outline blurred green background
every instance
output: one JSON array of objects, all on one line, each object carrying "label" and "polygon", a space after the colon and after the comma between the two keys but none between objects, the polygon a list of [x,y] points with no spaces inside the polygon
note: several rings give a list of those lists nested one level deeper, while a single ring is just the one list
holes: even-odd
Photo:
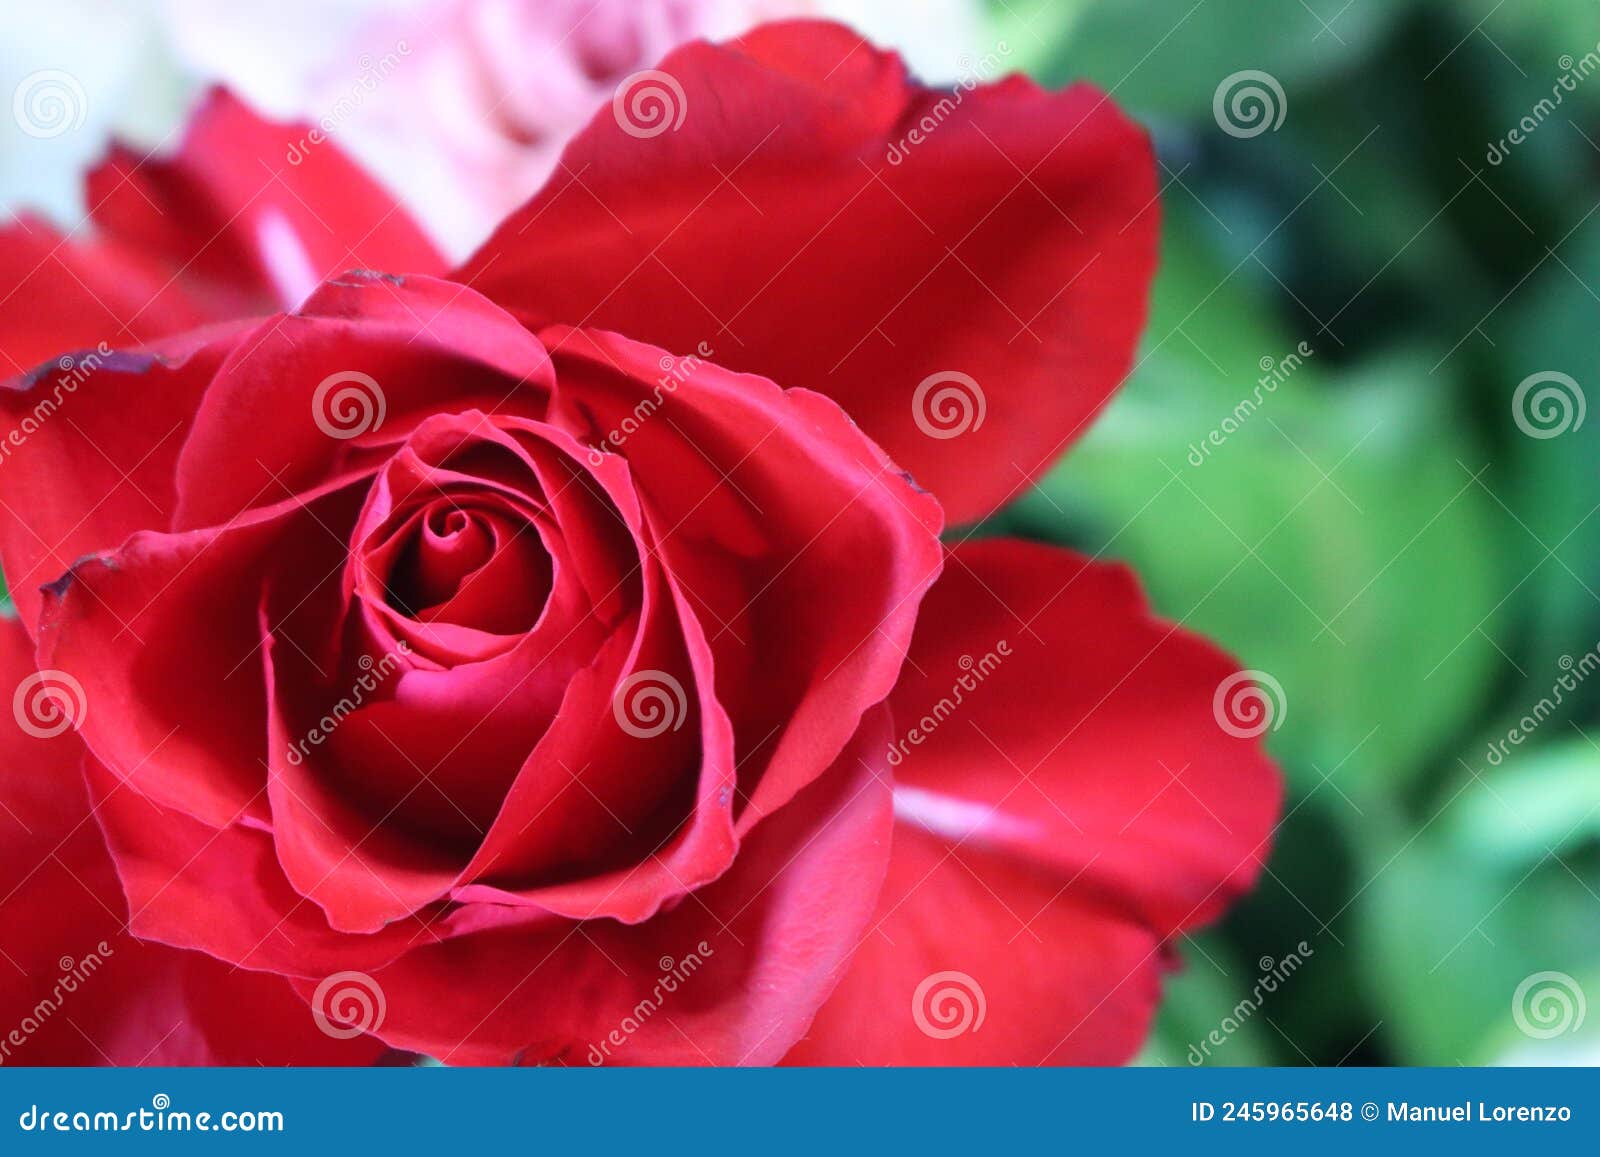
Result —
[{"label": "blurred green background", "polygon": [[[1600,5],[1593,0],[1114,0],[1055,3],[991,0],[987,14],[1013,65],[1052,85],[1086,77],[1153,129],[1163,169],[1164,259],[1137,371],[1101,422],[1036,492],[997,520],[1006,530],[1133,562],[1161,612],[1217,639],[1284,691],[1269,743],[1290,779],[1290,804],[1260,889],[1220,927],[1188,941],[1146,1063],[1361,1064],[1600,1063],[1600,1009],[1582,1020],[1586,994],[1600,999],[1600,671],[1587,678],[1600,637],[1600,413],[1576,422],[1600,383],[1600,69]],[[1519,382],[1549,371],[1576,381],[1561,433],[1524,434],[1513,406]],[[1220,120],[1213,104],[1228,78],[1247,69],[1270,74],[1273,127]],[[1254,997],[1259,979],[1294,952],[1304,957],[1293,975]],[[1535,127],[1492,164],[1489,149],[1528,116]],[[1216,1029],[1225,1043],[1190,1053]]]}]

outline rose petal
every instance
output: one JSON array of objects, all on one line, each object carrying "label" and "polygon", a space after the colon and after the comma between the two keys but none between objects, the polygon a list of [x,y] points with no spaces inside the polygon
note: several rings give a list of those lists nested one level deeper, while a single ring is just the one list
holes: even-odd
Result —
[{"label": "rose petal", "polygon": [[[1258,742],[1224,729],[1212,709],[1217,688],[1236,674],[1236,665],[1212,645],[1150,615],[1131,573],[1057,548],[989,539],[956,547],[924,610],[903,679],[894,692],[897,846],[880,914],[882,922],[794,1060],[803,1063],[1108,1063],[1124,1060],[1137,1049],[1155,1001],[1163,940],[1211,919],[1252,884],[1264,861],[1282,798],[1282,783]],[[937,970],[971,975],[990,997],[983,1030],[947,1040],[924,1032],[907,1011],[918,984]],[[890,1016],[867,1017],[867,1007],[891,1009]]]},{"label": "rose petal", "polygon": [[311,126],[264,121],[224,90],[214,88],[196,109],[174,156],[142,155],[124,144],[113,144],[105,161],[88,175],[85,188],[94,229],[63,233],[37,215],[25,214],[0,230],[0,308],[0,348],[0,379],[61,355],[94,348],[103,341],[119,349],[145,344],[204,323],[254,316],[297,305],[325,278],[349,269],[376,268],[395,273],[442,273],[445,260],[393,198],[327,140],[307,149]]},{"label": "rose petal", "polygon": [[[907,821],[971,847],[993,848],[1083,879],[1133,907],[1162,936],[1208,919],[1254,884],[1280,807],[1283,783],[1258,741],[1224,729],[1213,708],[1217,689],[1237,673],[1237,664],[1210,642],[1151,615],[1131,571],[1055,548],[997,538],[952,549],[944,578],[929,599],[907,669],[891,700],[902,732],[939,711],[965,676],[979,688],[921,746],[905,745],[897,770],[897,812]],[[1012,655],[992,654],[1003,639]]]},{"label": "rose petal", "polygon": [[[537,327],[556,322],[615,330],[681,355],[707,341],[721,364],[828,394],[943,503],[954,523],[980,518],[1026,488],[1082,430],[1114,391],[1130,365],[1156,260],[1156,183],[1150,142],[1105,96],[1085,85],[1050,94],[1022,77],[947,94],[909,82],[901,62],[837,24],[769,25],[723,47],[696,42],[676,51],[599,114],[567,148],[558,171],[537,197],[510,218],[456,274]],[[664,120],[643,124],[630,110],[653,95]],[[969,396],[970,414],[936,398],[950,385]],[[918,400],[919,385],[940,374],[966,375],[930,386]]]},{"label": "rose petal", "polygon": [[[356,272],[326,283],[294,313],[273,317],[241,341],[206,394],[178,466],[179,513],[175,525],[192,528],[222,523],[252,506],[272,503],[338,476],[354,477],[375,470],[382,460],[371,456],[379,448],[397,447],[420,422],[439,411],[541,410],[553,381],[545,349],[511,317],[466,287],[424,276],[390,277]],[[240,446],[249,446],[250,456],[241,462]]]},{"label": "rose petal", "polygon": [[0,384],[0,419],[10,430],[0,447],[0,560],[14,600],[30,631],[36,626],[41,604],[40,586],[55,582],[83,555],[115,548],[138,529],[167,530],[178,502],[172,476],[201,395],[241,329],[230,324],[165,340],[147,351],[101,353],[97,350],[73,350],[69,361],[48,363],[32,374]]},{"label": "rose petal", "polygon": [[897,825],[889,874],[876,915],[838,988],[784,1063],[794,1065],[947,1065],[1124,1064],[1143,1042],[1160,996],[1160,939],[1132,915],[1087,899],[1087,891],[1027,865],[966,848],[904,825]]},{"label": "rose petal", "polygon": [[344,270],[367,268],[402,274],[441,273],[445,261],[397,201],[327,139],[311,144],[312,126],[264,121],[224,89],[214,87],[191,116],[181,147],[172,157],[141,155],[123,144],[113,145],[104,163],[89,175],[86,191],[93,221],[103,232],[144,255],[159,260],[225,316],[258,315],[298,305],[321,281]]},{"label": "rose petal", "polygon": [[426,927],[436,911],[424,918],[398,920],[371,936],[354,936],[331,930],[320,907],[292,890],[277,862],[271,834],[242,824],[216,829],[137,794],[91,758],[86,765],[91,802],[127,897],[131,932],[144,939],[201,951],[241,968],[319,980],[339,971],[376,969],[412,947],[438,938]]},{"label": "rose petal", "polygon": [[68,236],[37,215],[22,213],[11,226],[0,227],[0,378],[20,374],[59,355],[96,348],[101,342],[124,347],[142,343],[210,321],[216,316],[177,287],[161,263],[110,240]]},{"label": "rose petal", "polygon": [[638,926],[598,921],[467,935],[409,953],[374,975],[386,994],[389,1016],[381,1034],[394,1045],[432,1055],[450,1064],[496,1064],[508,1061],[631,1064],[767,1064],[777,1060],[800,1034],[835,983],[872,910],[887,859],[891,789],[881,761],[887,722],[876,713],[832,771],[803,791],[791,806],[756,826],[728,875],[656,918]]},{"label": "rose petal", "polygon": [[[27,1065],[145,1065],[364,1064],[385,1050],[373,1037],[333,1038],[319,1030],[306,1005],[281,977],[234,970],[208,956],[138,941],[125,930],[126,905],[119,882],[89,807],[81,770],[84,749],[70,731],[47,738],[22,733],[14,716],[0,713],[0,977],[0,1021],[12,1035],[0,1040],[0,1062]],[[31,642],[16,619],[0,619],[0,688],[7,694],[33,671]]]},{"label": "rose petal", "polygon": [[314,569],[332,513],[291,499],[228,528],[171,534],[139,533],[116,551],[84,558],[49,592],[40,622],[40,663],[67,671],[82,683],[92,707],[80,733],[96,756],[141,793],[217,828],[241,821],[266,826],[266,697],[257,613],[261,578],[274,567]]},{"label": "rose petal", "polygon": [[782,391],[763,378],[734,373],[696,357],[678,358],[616,334],[555,328],[542,334],[555,362],[558,385],[551,415],[593,446],[615,445],[638,489],[655,550],[707,639],[716,671],[716,697],[736,726],[741,769],[738,807],[743,825],[772,813],[831,762],[856,730],[863,713],[887,694],[899,673],[921,599],[940,571],[942,513],[830,400],[803,390]]}]

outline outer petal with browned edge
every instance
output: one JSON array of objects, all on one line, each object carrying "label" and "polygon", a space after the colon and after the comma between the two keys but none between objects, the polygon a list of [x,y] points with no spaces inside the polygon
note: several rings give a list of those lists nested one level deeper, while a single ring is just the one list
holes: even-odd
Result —
[{"label": "outer petal with browned edge", "polygon": [[1252,884],[1263,862],[1281,800],[1281,782],[1258,742],[1223,729],[1212,709],[1217,688],[1236,673],[1236,665],[1214,646],[1150,614],[1130,572],[1059,549],[1003,539],[957,546],[925,605],[904,677],[895,692],[896,835],[892,862],[877,920],[840,987],[788,1061],[811,1064],[966,1064],[1121,1063],[1138,1050],[1155,1008],[1166,939],[1212,918]]},{"label": "outer petal with browned edge", "polygon": [[199,404],[215,372],[249,323],[216,325],[169,338],[140,351],[75,350],[29,374],[0,382],[0,455],[0,562],[17,608],[30,631],[35,630],[42,603],[41,587],[57,582],[83,555],[114,549],[139,529],[166,530],[177,508],[176,466]]},{"label": "outer petal with browned edge", "polygon": [[535,326],[557,322],[615,330],[681,355],[707,344],[718,364],[830,395],[946,508],[951,523],[980,518],[1024,490],[1099,411],[1127,371],[1143,321],[1158,232],[1154,165],[1147,137],[1102,94],[1084,85],[1050,94],[1024,78],[943,93],[908,80],[902,62],[837,24],[792,23],[765,26],[728,45],[688,44],[638,81],[666,99],[666,123],[637,123],[652,93],[627,88],[568,146],[557,174],[524,209],[512,215],[456,275]]},{"label": "outer petal with browned edge", "polygon": [[[0,1022],[9,1032],[0,1042],[0,1063],[30,1065],[365,1064],[381,1056],[384,1047],[372,1038],[336,1039],[320,1031],[310,1009],[281,977],[233,969],[203,954],[140,942],[126,932],[127,905],[87,799],[81,768],[84,749],[65,724],[71,713],[94,709],[81,703],[60,717],[36,697],[47,684],[35,684],[29,733],[12,713],[0,713]],[[0,688],[8,700],[20,683],[34,675],[29,638],[16,619],[0,619]]]},{"label": "outer petal with browned edge", "polygon": [[[33,213],[21,213],[10,225],[0,226],[0,379],[22,374],[49,361],[55,374],[67,379],[79,353],[100,343],[135,344],[197,325],[215,316],[176,287],[165,263],[108,239],[72,240],[50,222]],[[62,354],[74,355],[68,363],[55,362]]]}]

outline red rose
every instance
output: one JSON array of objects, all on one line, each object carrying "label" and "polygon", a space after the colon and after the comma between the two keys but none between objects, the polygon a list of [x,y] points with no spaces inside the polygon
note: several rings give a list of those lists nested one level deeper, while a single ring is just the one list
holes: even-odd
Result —
[{"label": "red rose", "polygon": [[[660,65],[674,120],[642,129],[621,101],[570,144],[558,177],[449,277],[391,201],[322,142],[285,168],[301,129],[264,126],[222,95],[209,101],[176,161],[114,164],[90,181],[101,231],[90,243],[4,235],[0,269],[50,316],[0,329],[0,347],[20,363],[62,354],[3,391],[12,431],[0,469],[0,554],[32,646],[14,629],[4,656],[18,695],[0,801],[29,838],[7,844],[0,946],[28,977],[4,1017],[35,1007],[75,936],[10,911],[107,915],[106,958],[86,980],[109,1058],[368,1060],[382,1043],[457,1063],[1051,1063],[1125,1060],[1147,1031],[1168,938],[1213,916],[1254,879],[1279,802],[1277,778],[1256,742],[1218,726],[1212,697],[1236,668],[1212,646],[1152,617],[1125,569],[1006,539],[940,545],[941,528],[982,518],[1029,484],[1104,403],[1129,365],[1156,254],[1155,179],[1145,137],[1092,89],[1047,94],[1024,80],[940,95],[840,27],[798,23],[676,52]],[[47,1024],[14,1051],[34,1061],[86,1059]],[[83,774],[103,843],[89,830],[70,725],[84,742]],[[118,992],[159,992],[142,1014]]]}]

